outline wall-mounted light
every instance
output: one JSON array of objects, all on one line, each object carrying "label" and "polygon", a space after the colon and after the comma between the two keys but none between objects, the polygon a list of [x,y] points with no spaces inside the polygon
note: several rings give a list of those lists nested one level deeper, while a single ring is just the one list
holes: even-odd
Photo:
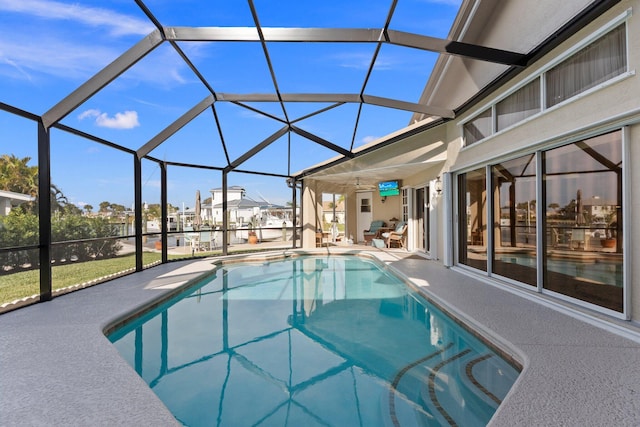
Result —
[{"label": "wall-mounted light", "polygon": [[434,186],[436,193],[437,196],[441,195],[442,189],[442,182],[440,177],[439,175],[436,179]]},{"label": "wall-mounted light", "polygon": [[387,198],[387,196],[383,196],[381,199],[381,202],[384,203],[385,203],[385,202]]}]

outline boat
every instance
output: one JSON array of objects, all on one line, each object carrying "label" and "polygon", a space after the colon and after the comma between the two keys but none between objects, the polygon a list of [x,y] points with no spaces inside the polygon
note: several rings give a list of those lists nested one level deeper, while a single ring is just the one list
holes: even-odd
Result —
[{"label": "boat", "polygon": [[292,208],[269,206],[261,208],[255,219],[257,223],[255,226],[248,223],[241,224],[236,230],[236,238],[243,240],[248,240],[249,232],[255,232],[259,241],[272,241],[281,240],[286,241],[291,239],[293,235],[294,225],[291,219],[292,213]]}]

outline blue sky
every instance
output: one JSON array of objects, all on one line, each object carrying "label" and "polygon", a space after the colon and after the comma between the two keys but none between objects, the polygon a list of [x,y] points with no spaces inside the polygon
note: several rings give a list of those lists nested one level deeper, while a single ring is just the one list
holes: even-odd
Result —
[{"label": "blue sky", "polygon": [[[92,1],[0,0],[0,101],[40,116],[155,29],[138,5],[133,0]],[[210,93],[167,41],[61,120],[61,123],[134,150],[139,148]],[[130,206],[133,202],[131,156],[55,129],[52,133],[52,180],[74,204],[98,206],[103,200]],[[357,93],[362,89],[375,44],[338,44],[271,43],[268,50],[280,93]],[[231,162],[284,125],[233,103],[218,102],[214,105],[222,127],[218,129],[209,108],[150,154],[156,158],[190,164],[225,167],[226,158],[220,136],[221,132]],[[219,43],[183,42],[177,43],[217,93],[274,93],[274,86],[260,43]],[[392,1],[280,1],[254,0],[261,26],[265,27],[383,28]],[[437,54],[383,44],[366,87],[365,94],[417,103]],[[246,1],[146,0],[145,4],[163,26],[254,26],[252,14]],[[336,155],[333,151],[295,135],[279,139],[240,168],[280,174],[292,173]],[[389,28],[446,39],[461,0],[399,0]],[[303,129],[347,149],[351,146],[358,109],[356,104],[347,104],[295,124]],[[36,125],[5,112],[0,112],[0,153],[36,159],[37,152]],[[195,169],[169,169],[169,202],[175,205],[189,204],[199,189],[206,198],[208,190],[221,186],[221,173]],[[356,147],[408,125],[412,113],[365,105],[353,143]],[[282,179],[232,173],[228,184],[245,186],[250,196],[281,204],[292,198]],[[143,170],[143,198],[150,203],[159,202],[159,168],[145,163]],[[287,104],[289,119],[301,117],[330,104]],[[250,106],[278,117],[284,116],[278,104],[255,103]],[[291,143],[291,165],[287,162]]]}]

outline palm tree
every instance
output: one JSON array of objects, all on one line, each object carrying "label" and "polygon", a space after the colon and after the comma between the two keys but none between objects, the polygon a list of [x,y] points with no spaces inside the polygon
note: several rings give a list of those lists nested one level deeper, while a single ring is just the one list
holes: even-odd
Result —
[{"label": "palm tree", "polygon": [[68,200],[59,188],[55,184],[51,184],[50,190],[51,206],[51,211],[60,211],[64,210],[64,207],[68,205]]},{"label": "palm tree", "polygon": [[3,154],[0,158],[0,189],[28,195],[36,197],[38,192],[38,166],[28,166],[28,162],[32,159],[29,157],[19,158],[14,155]]},{"label": "palm tree", "polygon": [[[3,154],[0,158],[0,189],[28,195],[38,198],[38,188],[39,180],[37,166],[28,166],[31,157],[18,158],[14,155]],[[51,183],[50,192],[50,198],[53,211],[62,211],[68,204],[68,200],[61,190],[55,185]],[[36,204],[32,204],[31,208],[35,209]]]}]

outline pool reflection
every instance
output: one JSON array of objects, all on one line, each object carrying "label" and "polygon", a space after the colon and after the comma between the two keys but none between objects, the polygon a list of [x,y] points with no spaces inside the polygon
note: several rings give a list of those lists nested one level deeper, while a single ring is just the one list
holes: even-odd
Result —
[{"label": "pool reflection", "polygon": [[455,423],[461,425],[485,425],[519,373],[474,337],[415,294],[401,281],[383,268],[357,257],[305,257],[283,262],[225,267],[202,285],[113,335],[111,339],[119,350],[181,422],[187,425],[424,425]]}]

